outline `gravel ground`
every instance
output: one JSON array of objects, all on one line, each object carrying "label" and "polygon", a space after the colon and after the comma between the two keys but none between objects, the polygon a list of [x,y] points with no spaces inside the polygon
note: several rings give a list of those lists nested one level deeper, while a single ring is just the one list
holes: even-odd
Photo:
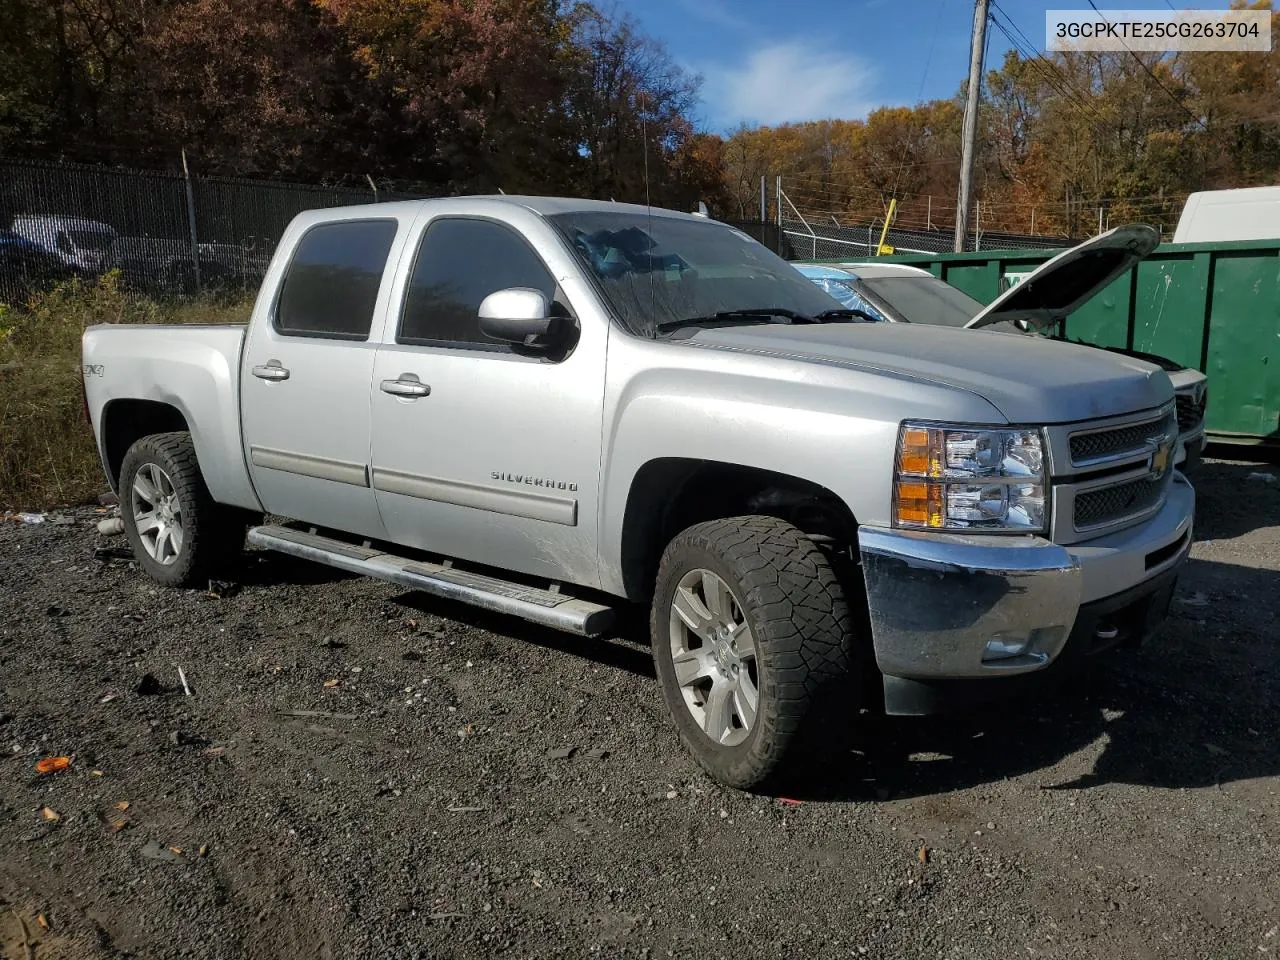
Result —
[{"label": "gravel ground", "polygon": [[[1280,954],[1280,682],[1280,467],[1209,461],[1198,474],[1198,537],[1165,629],[1145,650],[1117,653],[1087,685],[1056,702],[1007,707],[945,720],[862,720],[856,751],[826,758],[784,798],[746,795],[715,787],[679,748],[655,686],[649,651],[632,633],[602,642],[566,637],[269,554],[249,554],[240,581],[214,595],[157,589],[122,559],[94,559],[93,510],[71,511],[67,525],[0,523],[0,957],[174,957],[329,958],[484,956],[910,957],[1252,957]],[[38,776],[38,758],[74,754],[67,771]]]}]

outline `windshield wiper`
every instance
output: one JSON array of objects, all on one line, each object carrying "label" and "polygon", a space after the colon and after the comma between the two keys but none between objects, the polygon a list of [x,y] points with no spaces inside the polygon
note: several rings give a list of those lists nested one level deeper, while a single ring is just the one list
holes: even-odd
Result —
[{"label": "windshield wiper", "polygon": [[862,310],[846,308],[838,308],[823,311],[815,315],[811,320],[821,323],[843,320],[855,320],[863,322],[878,322],[868,313]]},{"label": "windshield wiper", "polygon": [[670,330],[685,326],[693,326],[722,321],[757,318],[767,321],[768,317],[783,317],[794,323],[815,323],[814,318],[786,308],[778,307],[763,307],[716,312],[710,315],[660,321],[657,325],[657,331]]}]

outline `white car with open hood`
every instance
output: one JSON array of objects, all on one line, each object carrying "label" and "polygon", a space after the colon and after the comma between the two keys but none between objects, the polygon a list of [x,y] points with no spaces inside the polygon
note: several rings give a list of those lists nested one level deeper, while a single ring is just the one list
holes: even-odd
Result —
[{"label": "white car with open hood", "polygon": [[[1172,464],[1177,435],[1173,387],[1165,371],[1135,359],[1031,337],[903,324],[867,324],[742,231],[701,217],[626,204],[497,195],[304,212],[286,229],[246,326],[92,326],[83,337],[83,371],[94,433],[139,567],[162,585],[199,586],[217,569],[234,573],[244,541],[305,558],[590,637],[609,632],[617,614],[647,605],[656,672],[678,736],[702,765],[723,784],[752,788],[780,772],[800,741],[855,723],[861,707],[915,715],[1030,686],[1051,686],[1100,650],[1143,641],[1163,618],[1193,535],[1194,490]],[[1024,291],[1050,312],[1065,304],[1033,284]]]},{"label": "white car with open hood", "polygon": [[[990,328],[1066,341],[1063,320],[1155,248],[1159,235],[1150,227],[1137,225],[1116,228],[1059,254],[1019,279],[987,306],[920,267],[874,261],[833,264],[796,264],[802,274],[866,320],[914,323],[975,329]],[[1205,415],[1208,399],[1207,378],[1202,372],[1150,353],[1119,347],[1099,348],[1154,364],[1166,372],[1174,386],[1179,435],[1175,464],[1185,471],[1197,465],[1205,444]],[[1042,307],[1047,298],[1053,301],[1053,309]],[[1056,290],[1059,283],[1067,289],[1063,295]]]}]

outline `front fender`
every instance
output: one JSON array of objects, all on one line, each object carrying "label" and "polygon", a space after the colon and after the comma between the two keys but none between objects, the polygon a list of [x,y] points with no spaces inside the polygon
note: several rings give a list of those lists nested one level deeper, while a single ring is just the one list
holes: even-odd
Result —
[{"label": "front fender", "polygon": [[762,357],[631,339],[621,350],[611,348],[609,397],[606,405],[600,527],[602,588],[614,594],[625,595],[621,548],[628,498],[637,475],[648,462],[663,458],[687,458],[760,469],[800,479],[834,492],[860,523],[888,524],[893,466],[899,422],[910,417],[942,419],[948,414],[966,419],[991,418],[995,411],[982,399],[944,386],[773,357]]}]

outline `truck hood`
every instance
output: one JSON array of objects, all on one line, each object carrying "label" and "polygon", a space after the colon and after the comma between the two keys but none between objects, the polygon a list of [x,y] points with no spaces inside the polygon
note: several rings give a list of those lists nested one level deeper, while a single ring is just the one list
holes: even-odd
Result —
[{"label": "truck hood", "polygon": [[1149,254],[1159,244],[1159,232],[1150,226],[1135,224],[1115,228],[1054,256],[997,298],[965,325],[969,330],[1004,321],[1025,321],[1035,328],[1046,329],[1068,315]]},{"label": "truck hood", "polygon": [[990,402],[1010,423],[1033,425],[1070,422],[1125,414],[1158,407],[1172,400],[1173,391],[1167,374],[1160,368],[1133,358],[1105,353],[1095,348],[1048,341],[1019,334],[902,324],[834,323],[817,325],[765,324],[700,330],[687,341],[698,346],[776,356],[942,384],[975,394]]}]

